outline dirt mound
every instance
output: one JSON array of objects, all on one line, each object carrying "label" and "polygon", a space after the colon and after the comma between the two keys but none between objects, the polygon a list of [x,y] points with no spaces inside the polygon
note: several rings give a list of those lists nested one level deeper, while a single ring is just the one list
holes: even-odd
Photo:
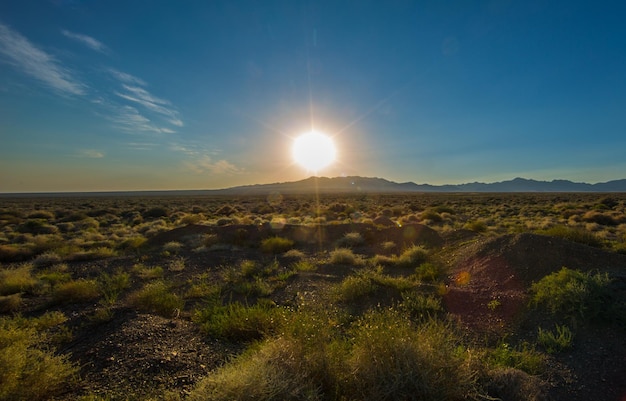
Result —
[{"label": "dirt mound", "polygon": [[626,256],[587,246],[558,238],[526,233],[525,234],[509,235],[483,240],[478,240],[456,251],[451,260],[451,273],[448,292],[444,298],[448,310],[459,317],[464,324],[473,328],[499,332],[513,321],[527,300],[527,291],[530,285],[553,272],[560,270],[563,266],[582,271],[604,271],[617,274],[626,271]]}]

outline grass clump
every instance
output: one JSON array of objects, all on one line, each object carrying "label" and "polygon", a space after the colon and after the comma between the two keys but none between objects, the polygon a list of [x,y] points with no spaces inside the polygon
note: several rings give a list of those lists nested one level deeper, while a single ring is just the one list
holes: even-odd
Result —
[{"label": "grass clump", "polygon": [[96,280],[91,280],[79,279],[61,283],[54,287],[53,296],[54,301],[58,303],[77,303],[90,301],[100,297],[100,289]]},{"label": "grass clump", "polygon": [[595,235],[593,233],[580,228],[569,227],[561,225],[557,225],[541,231],[538,233],[545,235],[561,238],[593,247],[602,247],[602,241]]},{"label": "grass clump", "polygon": [[550,330],[543,330],[540,326],[538,329],[538,343],[545,348],[548,353],[553,354],[560,352],[571,347],[573,342],[573,333],[567,326],[556,324],[554,332]]},{"label": "grass clump", "polygon": [[277,254],[285,252],[291,249],[294,245],[294,241],[287,238],[277,236],[275,237],[267,238],[262,241],[261,246],[261,250],[266,253]]},{"label": "grass clump", "polygon": [[352,250],[348,248],[337,248],[330,253],[330,263],[334,264],[353,265],[357,265],[362,263],[362,260],[358,256],[354,254]]},{"label": "grass clump", "polygon": [[532,375],[540,374],[545,368],[545,356],[525,343],[518,347],[513,347],[505,342],[501,342],[498,346],[489,352],[487,358],[491,364],[501,367],[506,367],[518,369]]},{"label": "grass clump", "polygon": [[607,274],[593,274],[570,269],[563,267],[560,271],[552,273],[531,286],[531,305],[543,307],[554,315],[559,315],[575,319],[580,317],[584,320],[603,319],[612,319],[614,312],[614,308],[608,287],[610,280]]},{"label": "grass clump", "polygon": [[37,286],[37,280],[32,274],[32,264],[23,264],[15,268],[4,268],[0,269],[0,295],[9,295],[24,292],[32,291]]},{"label": "grass clump", "polygon": [[173,293],[167,284],[162,281],[156,281],[147,284],[141,289],[130,296],[130,304],[143,311],[154,313],[164,317],[172,317],[176,311],[182,310],[184,306],[184,302],[177,294]]},{"label": "grass clump", "polygon": [[450,327],[440,321],[432,320],[416,326],[407,316],[391,308],[369,312],[350,323],[343,320],[334,312],[328,310],[295,312],[287,316],[280,335],[268,338],[204,379],[190,396],[190,400],[392,400],[400,399],[455,400],[470,398],[478,394],[478,386],[475,381],[478,374],[472,353],[457,345],[459,340]]},{"label": "grass clump", "polygon": [[74,378],[78,371],[77,367],[70,363],[67,357],[55,355],[53,350],[44,345],[46,338],[46,333],[32,321],[18,317],[14,318],[8,318],[0,317],[0,384],[0,400],[40,400],[47,399],[62,392],[66,384]]},{"label": "grass clump", "polygon": [[396,265],[404,267],[416,267],[427,261],[429,254],[428,250],[421,246],[413,245],[405,250],[402,254],[395,259]]},{"label": "grass clump", "polygon": [[247,401],[291,400],[311,401],[322,400],[321,391],[313,377],[307,356],[302,347],[297,342],[287,338],[276,338],[263,343],[259,347],[245,353],[230,363],[225,365],[203,380],[195,390],[188,398],[191,401],[209,400],[214,401],[228,401],[232,400]]},{"label": "grass clump", "polygon": [[217,300],[212,304],[203,309],[196,311],[193,316],[193,321],[200,325],[201,329],[206,333],[214,337],[238,341],[247,341],[260,339],[272,332],[277,325],[280,311],[269,302],[264,302],[249,306],[236,302],[227,305],[223,305]]}]

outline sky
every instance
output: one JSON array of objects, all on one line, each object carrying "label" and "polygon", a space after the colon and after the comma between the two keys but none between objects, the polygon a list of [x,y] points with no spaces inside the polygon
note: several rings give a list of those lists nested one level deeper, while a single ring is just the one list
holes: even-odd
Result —
[{"label": "sky", "polygon": [[[565,179],[593,184],[626,177],[626,1],[364,1],[236,1],[25,0],[0,2],[0,192],[37,192],[208,189],[299,180],[313,175],[382,177],[397,182],[448,184],[501,181],[519,177],[542,180]],[[291,148],[295,137],[313,130],[331,135],[337,147],[337,162],[319,171],[311,172],[293,162]]]}]

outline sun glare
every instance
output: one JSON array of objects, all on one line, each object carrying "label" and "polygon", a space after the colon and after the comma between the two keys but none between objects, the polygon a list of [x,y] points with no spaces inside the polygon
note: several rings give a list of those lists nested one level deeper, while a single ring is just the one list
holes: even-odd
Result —
[{"label": "sun glare", "polygon": [[314,131],[312,131],[301,135],[294,140],[292,151],[294,161],[309,171],[316,172],[328,166],[335,161],[337,151],[333,139],[324,134]]}]

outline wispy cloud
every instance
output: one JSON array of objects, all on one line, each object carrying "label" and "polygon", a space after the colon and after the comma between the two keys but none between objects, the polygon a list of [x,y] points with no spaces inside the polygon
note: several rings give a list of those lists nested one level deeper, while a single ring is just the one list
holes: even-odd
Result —
[{"label": "wispy cloud", "polygon": [[127,73],[111,68],[107,70],[111,75],[119,81],[123,83],[136,85],[147,86],[146,82],[139,78]]},{"label": "wispy cloud", "polygon": [[114,122],[117,127],[122,130],[131,133],[144,133],[149,132],[166,134],[170,134],[176,132],[166,127],[160,127],[155,124],[148,118],[141,114],[135,107],[129,106],[123,106],[118,108],[117,112],[108,118]]},{"label": "wispy cloud", "polygon": [[184,124],[180,118],[178,112],[172,108],[171,104],[168,100],[160,99],[141,87],[124,84],[122,86],[126,92],[124,93],[116,92],[116,95],[124,99],[138,104],[151,111],[152,112],[157,113],[165,117],[170,124],[181,128]]},{"label": "wispy cloud", "polygon": [[213,161],[209,156],[205,155],[196,160],[185,162],[186,168],[196,173],[201,174],[210,173],[215,175],[219,175],[230,174],[228,175],[243,173],[242,169],[224,159]]},{"label": "wispy cloud", "polygon": [[20,71],[42,82],[55,90],[65,94],[80,95],[84,94],[85,90],[85,86],[71,74],[70,70],[66,68],[51,55],[40,49],[19,33],[4,24],[0,23],[0,54],[4,56],[6,62],[12,65]]},{"label": "wispy cloud", "polygon": [[93,50],[103,53],[108,53],[108,47],[101,42],[90,36],[82,34],[71,32],[67,30],[61,30],[62,34],[67,37],[71,39],[81,43],[85,45]]},{"label": "wispy cloud", "polygon": [[104,153],[100,151],[93,149],[82,149],[77,152],[77,156],[83,158],[93,158],[95,159],[100,158],[104,158]]}]

